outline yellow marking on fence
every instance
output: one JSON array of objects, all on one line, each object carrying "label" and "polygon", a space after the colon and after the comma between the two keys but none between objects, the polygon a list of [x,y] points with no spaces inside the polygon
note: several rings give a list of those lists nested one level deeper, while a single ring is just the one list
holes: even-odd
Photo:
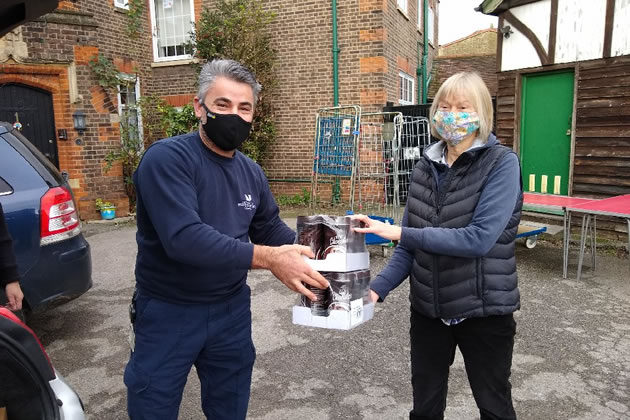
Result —
[{"label": "yellow marking on fence", "polygon": [[561,176],[555,176],[554,179],[554,194],[560,194]]}]

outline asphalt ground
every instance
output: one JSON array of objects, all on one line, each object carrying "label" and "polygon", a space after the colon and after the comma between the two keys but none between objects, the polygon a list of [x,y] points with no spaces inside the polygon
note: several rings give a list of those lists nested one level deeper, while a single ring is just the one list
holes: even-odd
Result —
[{"label": "asphalt ground", "polygon": [[[569,279],[562,279],[562,250],[554,242],[540,241],[534,249],[526,249],[521,240],[516,248],[523,308],[515,314],[518,323],[512,370],[513,400],[519,419],[589,420],[630,419],[630,260],[607,253],[598,256],[598,270],[593,273],[587,266],[580,281],[576,281],[576,249],[572,248]],[[408,281],[404,283],[377,307],[374,319],[349,331],[335,331],[292,325],[290,309],[299,299],[268,272],[256,270],[248,276],[252,292],[253,333],[258,355],[254,371],[248,420],[406,419],[411,405],[411,397],[408,330],[409,326]],[[126,419],[126,391],[122,377],[129,353],[127,308],[134,285],[135,227],[132,223],[117,224],[89,225],[85,231],[92,248],[94,287],[82,297],[45,313],[32,315],[28,322],[41,339],[55,366],[76,389],[83,400],[90,419]],[[468,384],[459,352],[451,370],[446,418],[454,420],[479,418]],[[181,404],[180,419],[203,419],[199,396],[199,382],[193,368]],[[371,270],[376,275],[387,263],[379,246],[371,246]],[[287,223],[294,226],[295,219],[287,219]]]}]

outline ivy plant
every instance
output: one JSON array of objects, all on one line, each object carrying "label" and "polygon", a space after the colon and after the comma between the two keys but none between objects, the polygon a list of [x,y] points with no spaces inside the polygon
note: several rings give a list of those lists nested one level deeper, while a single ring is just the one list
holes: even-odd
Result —
[{"label": "ivy plant", "polygon": [[100,86],[107,90],[112,89],[116,89],[120,82],[120,78],[119,80],[120,73],[115,66],[112,61],[101,53],[97,55],[93,56],[89,62],[89,66],[91,70],[96,77]]},{"label": "ivy plant", "polygon": [[145,6],[144,0],[128,0],[128,5],[127,16],[128,20],[127,27],[127,32],[130,38],[134,39],[138,38],[139,34],[141,33],[143,21],[143,17]]}]

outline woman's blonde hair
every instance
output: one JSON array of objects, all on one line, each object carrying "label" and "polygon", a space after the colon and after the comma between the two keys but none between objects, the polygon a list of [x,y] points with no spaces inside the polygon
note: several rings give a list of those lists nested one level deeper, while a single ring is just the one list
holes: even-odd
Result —
[{"label": "woman's blonde hair", "polygon": [[486,85],[482,79],[477,73],[471,72],[461,72],[455,74],[450,77],[442,84],[433,100],[430,110],[431,133],[436,137],[441,138],[437,132],[432,122],[433,117],[438,109],[440,101],[452,98],[457,95],[461,95],[468,100],[478,115],[480,125],[478,137],[486,141],[492,131],[493,123],[493,112],[492,99],[489,91]]}]

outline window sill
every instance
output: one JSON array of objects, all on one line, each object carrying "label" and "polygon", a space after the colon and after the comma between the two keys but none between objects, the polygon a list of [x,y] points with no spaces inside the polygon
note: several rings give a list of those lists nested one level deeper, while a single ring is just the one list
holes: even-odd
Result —
[{"label": "window sill", "polygon": [[407,18],[408,22],[410,19],[408,15],[404,10],[399,7],[397,7],[398,12],[404,16],[406,20]]},{"label": "window sill", "polygon": [[127,8],[115,5],[114,7],[114,11],[120,13],[127,14],[129,12],[129,8],[127,6]]},{"label": "window sill", "polygon": [[151,65],[152,68],[167,67],[176,66],[187,65],[195,63],[199,63],[199,59],[197,58],[188,58],[184,59],[179,59],[170,61],[166,61],[152,62]]}]

